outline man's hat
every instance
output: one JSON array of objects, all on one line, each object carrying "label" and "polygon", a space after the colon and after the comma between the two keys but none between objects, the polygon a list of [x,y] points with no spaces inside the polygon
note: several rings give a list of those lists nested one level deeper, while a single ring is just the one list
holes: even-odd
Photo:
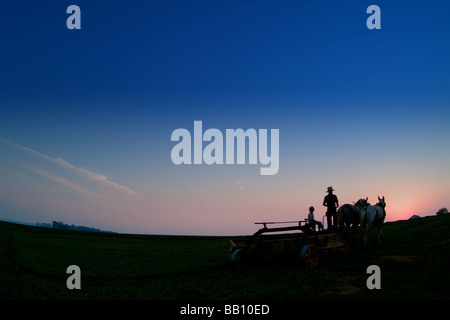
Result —
[{"label": "man's hat", "polygon": [[331,186],[327,188],[327,192],[329,192],[329,193],[333,191],[335,191]]}]

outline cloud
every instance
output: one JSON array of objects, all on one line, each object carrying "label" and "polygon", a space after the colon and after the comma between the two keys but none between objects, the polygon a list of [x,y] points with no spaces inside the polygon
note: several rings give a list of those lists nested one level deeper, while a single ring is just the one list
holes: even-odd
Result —
[{"label": "cloud", "polygon": [[106,176],[92,172],[83,167],[78,167],[61,158],[55,158],[30,148],[14,143],[8,141],[1,138],[0,137],[0,141],[8,145],[38,156],[42,158],[50,161],[75,172],[81,174],[86,177],[90,179],[100,183],[106,186],[114,189],[119,190],[127,194],[136,195],[140,195],[130,188],[126,186],[121,185],[110,180]]},{"label": "cloud", "polygon": [[138,226],[142,230],[152,227],[155,216],[150,213],[159,206],[150,195],[145,197],[130,188],[110,180],[107,176],[95,173],[82,167],[78,167],[63,159],[48,155],[36,150],[0,138],[0,218],[21,221],[47,221],[56,220],[68,223],[86,225],[111,230]]},{"label": "cloud", "polygon": [[99,198],[99,195],[86,189],[79,185],[68,180],[50,173],[44,170],[35,168],[31,168],[32,171],[40,175],[60,184],[70,188],[74,190],[92,198]]},{"label": "cloud", "polygon": [[237,188],[242,191],[246,191],[246,190],[243,185],[242,181],[238,180],[237,179],[236,183],[238,186]]}]

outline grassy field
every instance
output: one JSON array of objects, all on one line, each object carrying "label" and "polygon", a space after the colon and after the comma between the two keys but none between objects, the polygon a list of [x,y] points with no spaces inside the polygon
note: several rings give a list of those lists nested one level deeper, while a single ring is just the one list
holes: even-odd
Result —
[{"label": "grassy field", "polygon": [[[380,245],[377,241],[375,229],[370,236],[370,244],[366,249],[360,243],[354,244],[346,255],[324,258],[315,270],[306,270],[297,262],[261,264],[242,271],[235,270],[231,264],[227,237],[156,236],[79,232],[40,228],[0,222],[0,299],[159,299],[182,299],[187,300],[212,299],[216,300],[279,299],[450,299],[450,214],[407,221],[387,223],[384,229],[385,240]],[[366,286],[366,268],[373,263],[381,268],[381,290],[369,290]],[[74,264],[81,268],[81,290],[69,290],[66,286],[66,267]]]}]

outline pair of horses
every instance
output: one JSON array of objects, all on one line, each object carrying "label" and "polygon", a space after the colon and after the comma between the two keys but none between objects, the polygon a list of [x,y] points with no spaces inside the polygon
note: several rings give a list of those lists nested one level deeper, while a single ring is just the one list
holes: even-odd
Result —
[{"label": "pair of horses", "polygon": [[345,204],[338,209],[338,224],[344,235],[347,235],[349,230],[353,228],[354,234],[359,224],[360,227],[360,235],[364,232],[364,245],[368,245],[368,234],[372,227],[375,226],[379,228],[378,239],[380,242],[383,237],[382,228],[386,214],[385,208],[386,206],[384,195],[381,199],[378,195],[379,202],[373,206],[368,203],[368,198],[364,199],[360,199],[353,205],[349,204]]}]

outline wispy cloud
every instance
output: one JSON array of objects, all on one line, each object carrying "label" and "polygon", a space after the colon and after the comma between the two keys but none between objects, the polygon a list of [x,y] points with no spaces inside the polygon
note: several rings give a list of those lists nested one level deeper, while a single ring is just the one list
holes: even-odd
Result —
[{"label": "wispy cloud", "polygon": [[76,191],[88,196],[92,198],[99,198],[99,196],[95,193],[88,190],[79,185],[68,180],[50,173],[44,170],[35,168],[30,169],[36,173],[53,181],[70,188]]},{"label": "wispy cloud", "polygon": [[[100,183],[104,185],[121,191],[127,194],[136,195],[140,195],[130,188],[114,182],[108,179],[106,176],[90,171],[83,167],[78,167],[61,158],[56,158],[42,153],[33,149],[23,146],[19,144],[13,143],[4,139],[0,138],[1,142],[27,152],[33,154],[57,164],[58,165],[76,172],[90,179]],[[42,171],[37,173],[46,174]],[[50,178],[49,176],[46,177]]]},{"label": "wispy cloud", "polygon": [[246,191],[246,190],[243,185],[242,181],[238,180],[236,182],[237,186],[238,184],[237,188],[242,191]]}]

